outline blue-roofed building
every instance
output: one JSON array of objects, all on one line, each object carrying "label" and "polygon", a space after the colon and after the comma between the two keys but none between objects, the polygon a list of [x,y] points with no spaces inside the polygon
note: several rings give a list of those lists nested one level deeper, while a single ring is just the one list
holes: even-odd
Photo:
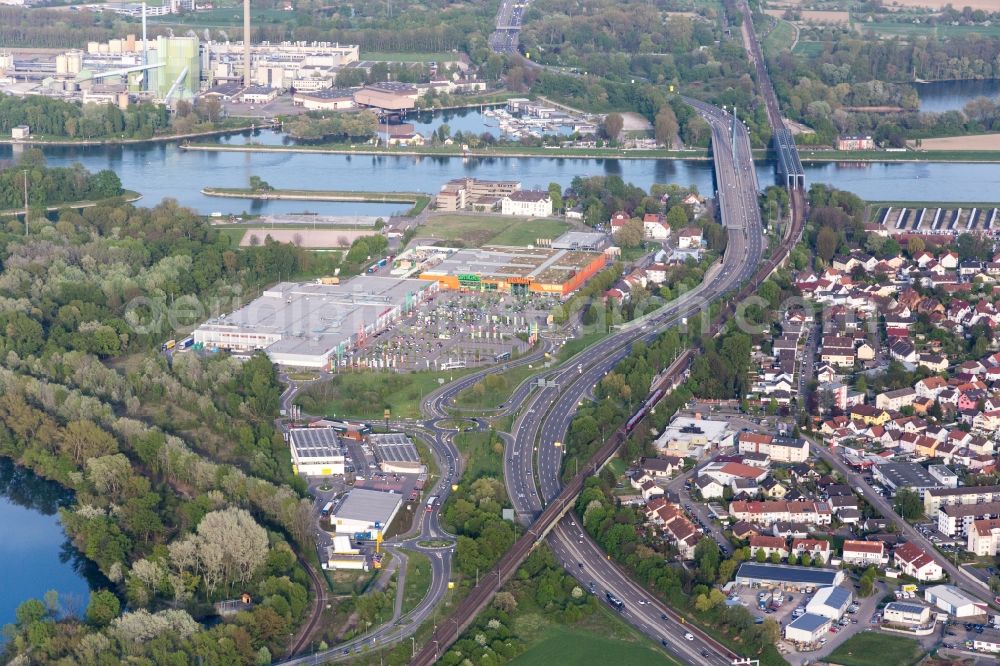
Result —
[{"label": "blue-roofed building", "polygon": [[818,615],[837,621],[841,619],[853,600],[853,592],[845,587],[826,587],[819,590],[806,606],[807,613]]},{"label": "blue-roofed building", "polygon": [[887,604],[883,610],[883,621],[887,624],[911,627],[921,627],[929,625],[932,621],[930,607],[918,603],[907,601],[894,601]]},{"label": "blue-roofed building", "polygon": [[769,586],[779,586],[790,589],[819,588],[840,585],[844,579],[844,572],[840,570],[786,565],[764,564],[745,562],[740,565],[735,579],[737,584],[754,587],[762,585]]},{"label": "blue-roofed building", "polygon": [[785,638],[790,641],[801,644],[809,644],[816,643],[829,629],[833,621],[829,618],[811,613],[805,613],[785,627]]}]

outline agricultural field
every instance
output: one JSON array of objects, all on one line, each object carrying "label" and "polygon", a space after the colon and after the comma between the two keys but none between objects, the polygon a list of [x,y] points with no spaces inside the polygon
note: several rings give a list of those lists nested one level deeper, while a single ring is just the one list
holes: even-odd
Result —
[{"label": "agricultural field", "polygon": [[921,146],[922,150],[937,151],[977,151],[1000,150],[1000,133],[948,137],[922,139]]}]

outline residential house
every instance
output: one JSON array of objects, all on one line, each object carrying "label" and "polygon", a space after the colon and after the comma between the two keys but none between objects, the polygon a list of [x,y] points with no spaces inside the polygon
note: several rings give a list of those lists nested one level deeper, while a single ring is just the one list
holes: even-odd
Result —
[{"label": "residential house", "polygon": [[926,552],[911,541],[895,548],[893,555],[894,564],[905,574],[921,581],[936,581],[943,577],[943,571],[940,565]]},{"label": "residential house", "polygon": [[774,553],[778,553],[782,559],[787,558],[789,554],[787,543],[785,539],[780,537],[760,535],[750,536],[749,544],[751,557],[756,557],[757,551],[763,551],[768,559]]},{"label": "residential house", "polygon": [[995,557],[1000,549],[1000,519],[994,518],[975,521],[968,534],[967,547],[968,551],[978,556],[984,556]]},{"label": "residential house", "polygon": [[735,519],[760,524],[768,524],[780,521],[785,521],[819,525],[828,525],[831,521],[832,513],[829,505],[824,502],[807,501],[801,502],[790,502],[779,500],[756,502],[733,502],[730,506],[730,515]]},{"label": "residential house", "polygon": [[871,566],[877,566],[885,564],[887,561],[884,544],[881,542],[846,540],[843,545],[842,558],[845,563],[864,567]]},{"label": "residential house", "polygon": [[899,411],[902,407],[911,405],[917,396],[915,389],[911,388],[904,388],[896,390],[889,391],[876,395],[875,408],[882,409]]},{"label": "residential house", "polygon": [[828,541],[808,538],[800,538],[792,540],[791,552],[800,557],[807,552],[814,559],[818,556],[822,557],[825,562],[829,561],[830,545]]},{"label": "residential house", "polygon": [[678,248],[682,249],[695,248],[701,248],[703,234],[702,229],[698,227],[688,227],[678,232]]},{"label": "residential house", "polygon": [[654,479],[671,478],[683,467],[683,459],[675,456],[666,456],[662,457],[644,457],[640,459],[640,469],[650,477]]},{"label": "residential house", "polygon": [[702,476],[697,478],[694,484],[698,489],[703,499],[713,499],[723,497],[725,485],[714,478],[710,476]]}]

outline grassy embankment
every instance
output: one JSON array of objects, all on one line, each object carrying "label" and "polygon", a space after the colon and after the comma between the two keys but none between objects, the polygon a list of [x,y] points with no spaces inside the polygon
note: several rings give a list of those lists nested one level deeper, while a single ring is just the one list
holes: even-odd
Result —
[{"label": "grassy embankment", "polygon": [[556,238],[570,227],[566,222],[552,219],[489,215],[471,215],[452,213],[433,214],[418,231],[419,237],[430,237],[446,241],[461,241],[465,247],[479,247],[486,244],[522,246],[536,243],[537,238]]},{"label": "grassy embankment", "polygon": [[768,33],[763,42],[762,47],[766,55],[771,56],[786,50],[790,49],[795,39],[796,29],[790,22],[778,18],[775,28]]},{"label": "grassy embankment", "polygon": [[369,144],[325,144],[286,146],[246,145],[221,145],[213,143],[191,143],[183,145],[185,149],[192,150],[230,152],[283,152],[390,155],[408,156],[413,155],[432,155],[466,157],[530,157],[579,158],[656,159],[709,159],[708,149],[674,150],[625,150],[618,148],[577,148],[506,146],[496,146],[463,151],[460,145],[393,147],[388,148],[376,147]]},{"label": "grassy embankment", "polygon": [[431,583],[431,566],[429,558],[421,552],[406,551],[407,562],[402,609],[404,614],[415,608],[426,595]]},{"label": "grassy embankment", "polygon": [[419,418],[422,398],[439,386],[438,379],[442,379],[446,382],[472,371],[472,369],[457,369],[452,371],[400,373],[348,372],[335,375],[329,381],[308,386],[299,394],[295,401],[306,413],[313,414],[378,421],[383,419],[383,410],[389,407],[393,418]]},{"label": "grassy embankment", "polygon": [[342,191],[328,190],[283,189],[257,190],[245,188],[204,187],[201,192],[207,196],[230,198],[240,198],[264,200],[289,200],[379,203],[404,203],[413,204],[407,215],[412,216],[418,214],[429,204],[430,196],[423,193],[409,192]]}]

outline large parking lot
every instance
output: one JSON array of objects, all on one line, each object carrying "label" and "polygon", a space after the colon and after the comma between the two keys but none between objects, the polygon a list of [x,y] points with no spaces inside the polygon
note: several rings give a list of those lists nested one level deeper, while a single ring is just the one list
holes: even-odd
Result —
[{"label": "large parking lot", "polygon": [[533,294],[524,296],[478,293],[442,292],[366,342],[354,355],[356,361],[368,367],[386,367],[398,370],[437,370],[493,364],[505,360],[505,356],[520,353],[529,348],[528,337],[533,330],[540,332],[547,330],[547,318],[559,299]]}]

